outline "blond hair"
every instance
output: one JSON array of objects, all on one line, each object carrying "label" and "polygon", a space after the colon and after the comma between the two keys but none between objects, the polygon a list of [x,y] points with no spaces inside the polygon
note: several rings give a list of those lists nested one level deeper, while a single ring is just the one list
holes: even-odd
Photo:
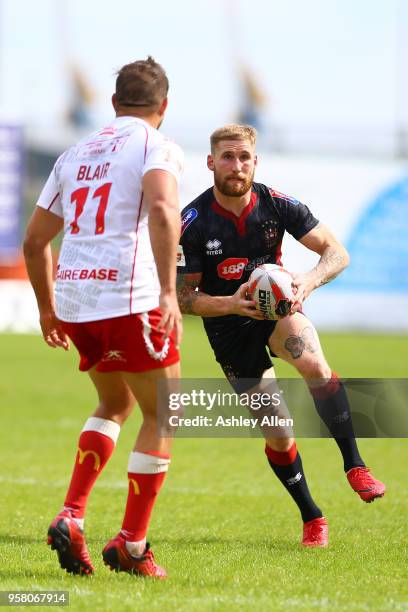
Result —
[{"label": "blond hair", "polygon": [[219,128],[212,133],[210,139],[212,153],[221,140],[246,140],[250,142],[252,146],[255,146],[257,133],[256,129],[248,125],[230,124]]}]

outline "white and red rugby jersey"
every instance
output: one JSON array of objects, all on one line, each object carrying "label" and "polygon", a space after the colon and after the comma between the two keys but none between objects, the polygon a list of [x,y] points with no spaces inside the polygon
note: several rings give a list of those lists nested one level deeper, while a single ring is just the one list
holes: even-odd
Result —
[{"label": "white and red rugby jersey", "polygon": [[141,119],[127,116],[117,118],[108,126],[83,139],[60,156],[36,204],[48,210],[64,219],[64,235],[59,258],[55,288],[57,317],[68,322],[92,321],[148,311],[158,306],[160,288],[148,230],[148,208],[142,194],[142,177],[148,170],[159,169],[170,172],[178,182],[183,166],[183,154],[180,148]]}]

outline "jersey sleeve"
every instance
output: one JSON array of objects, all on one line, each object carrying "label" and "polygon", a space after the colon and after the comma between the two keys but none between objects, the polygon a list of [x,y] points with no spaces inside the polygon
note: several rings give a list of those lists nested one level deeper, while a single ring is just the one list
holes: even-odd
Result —
[{"label": "jersey sleeve", "polygon": [[171,173],[176,179],[178,183],[184,166],[184,156],[180,147],[173,142],[168,140],[165,140],[153,146],[148,153],[144,164],[142,174],[146,174],[148,171],[156,169],[164,170]]},{"label": "jersey sleeve", "polygon": [[61,200],[61,191],[58,180],[57,173],[57,165],[59,161],[58,159],[51,173],[45,184],[36,204],[36,205],[49,211],[63,218],[63,212]]},{"label": "jersey sleeve", "polygon": [[275,200],[275,204],[278,209],[279,215],[283,221],[285,228],[296,240],[300,240],[304,236],[320,222],[312,213],[306,205],[292,198],[280,198]]},{"label": "jersey sleeve", "polygon": [[[193,223],[191,227],[189,227],[189,221],[182,232],[178,251],[177,262],[177,274],[181,275],[193,273],[199,273],[204,271],[204,255],[200,245],[201,243],[198,229]],[[185,223],[185,219],[197,212],[195,208],[182,213],[182,227]]]}]

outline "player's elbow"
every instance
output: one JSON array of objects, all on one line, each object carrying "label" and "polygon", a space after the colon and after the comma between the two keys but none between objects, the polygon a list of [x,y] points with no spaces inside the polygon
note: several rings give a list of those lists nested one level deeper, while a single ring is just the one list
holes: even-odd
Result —
[{"label": "player's elbow", "polygon": [[350,262],[350,256],[347,250],[343,247],[342,248],[342,258],[343,270],[345,269],[349,266]]},{"label": "player's elbow", "polygon": [[342,271],[347,268],[350,262],[350,257],[346,249],[340,242],[336,241],[332,241],[327,244],[326,248],[326,252],[329,258],[332,259],[336,266],[338,274]]},{"label": "player's elbow", "polygon": [[25,259],[31,259],[44,251],[45,246],[42,240],[34,233],[28,230],[25,236],[23,243],[23,251]]},{"label": "player's elbow", "polygon": [[157,198],[150,203],[149,210],[149,221],[153,221],[159,224],[164,226],[175,221],[180,219],[180,215],[178,203],[177,201],[172,201],[171,199],[161,198]]}]

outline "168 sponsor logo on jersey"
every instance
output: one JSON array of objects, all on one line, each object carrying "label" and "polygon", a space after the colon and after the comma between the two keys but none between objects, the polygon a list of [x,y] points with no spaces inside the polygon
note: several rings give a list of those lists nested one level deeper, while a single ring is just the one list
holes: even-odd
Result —
[{"label": "168 sponsor logo on jersey", "polygon": [[248,258],[236,258],[232,257],[227,259],[220,263],[217,267],[218,277],[228,280],[237,280],[241,279],[243,273],[248,262]]},{"label": "168 sponsor logo on jersey", "polygon": [[265,256],[260,257],[250,261],[246,258],[237,258],[233,257],[226,259],[217,266],[218,277],[227,280],[240,280],[244,271],[251,271],[260,265],[267,262],[270,258],[270,254]]}]

